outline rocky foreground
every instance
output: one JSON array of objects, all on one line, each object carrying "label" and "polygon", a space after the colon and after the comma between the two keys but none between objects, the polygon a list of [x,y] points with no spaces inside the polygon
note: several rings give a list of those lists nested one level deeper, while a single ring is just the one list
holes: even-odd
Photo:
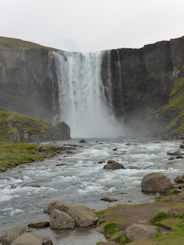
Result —
[{"label": "rocky foreground", "polygon": [[98,227],[99,232],[103,232],[105,236],[110,242],[105,243],[100,241],[97,245],[122,245],[126,244],[135,245],[166,245],[175,244],[179,245],[183,244],[184,236],[184,177],[180,176],[175,179],[176,184],[172,184],[170,180],[162,173],[151,173],[144,177],[141,184],[142,191],[146,193],[157,193],[158,196],[154,202],[150,203],[145,203],[133,205],[118,205],[114,207],[110,207],[104,210],[97,212],[99,218]]},{"label": "rocky foreground", "polygon": [[143,179],[141,185],[142,191],[146,193],[157,193],[157,197],[155,201],[150,203],[145,203],[133,205],[119,205],[102,210],[95,213],[94,211],[85,206],[72,206],[62,200],[52,200],[42,211],[48,214],[48,221],[40,221],[26,225],[18,225],[7,230],[0,236],[0,244],[5,245],[53,245],[53,242],[47,237],[36,236],[32,233],[36,229],[40,229],[48,227],[53,230],[57,230],[85,228],[92,228],[96,227],[97,231],[102,232],[109,242],[98,242],[97,245],[123,245],[127,244],[134,245],[166,245],[175,244],[179,245],[183,244],[184,236],[184,176],[177,177],[174,184],[162,173],[159,172],[146,175]]},{"label": "rocky foreground", "polygon": [[47,237],[40,237],[36,236],[31,233],[33,229],[39,229],[49,227],[54,230],[72,229],[80,227],[81,228],[86,228],[93,227],[98,223],[98,218],[96,214],[91,210],[87,207],[83,206],[71,206],[67,203],[61,200],[54,200],[48,204],[48,205],[44,210],[45,213],[49,214],[50,218],[49,217],[50,221],[46,222],[42,222],[32,223],[27,225],[19,225],[11,228],[5,231],[0,238],[0,244],[5,245],[53,245],[52,241]]}]

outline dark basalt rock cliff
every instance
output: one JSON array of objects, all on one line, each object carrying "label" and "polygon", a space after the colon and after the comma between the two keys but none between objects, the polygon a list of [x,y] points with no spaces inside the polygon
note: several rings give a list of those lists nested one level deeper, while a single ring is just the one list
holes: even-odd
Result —
[{"label": "dark basalt rock cliff", "polygon": [[[181,69],[184,64],[184,37],[180,38],[148,45],[140,49],[121,49],[111,50],[103,52],[103,58],[101,74],[105,90],[106,97],[116,116],[123,119],[130,126],[139,127],[148,115],[169,102],[169,95],[173,87],[174,82],[181,77]],[[56,50],[16,39],[0,38],[0,108],[7,110],[15,111],[51,121],[58,116],[59,109],[59,105],[58,86],[55,59],[51,51]]]},{"label": "dark basalt rock cliff", "polygon": [[57,86],[57,80],[55,77],[55,71],[54,62],[52,58],[49,54],[52,49],[28,42],[16,39],[6,38],[0,38],[0,108],[7,110],[19,112],[28,115],[50,120],[57,114],[58,107]]},{"label": "dark basalt rock cliff", "polygon": [[[164,41],[153,44],[147,45],[140,49],[119,49],[106,52],[104,56],[102,68],[102,75],[103,81],[106,87],[106,96],[108,97],[108,101],[111,101],[114,111],[118,117],[124,117],[124,120],[131,124],[137,123],[143,121],[146,116],[153,110],[157,109],[168,102],[170,92],[173,86],[174,81],[179,78],[181,68],[184,64],[184,37],[168,41]],[[107,77],[109,66],[111,70],[111,77]],[[111,87],[111,92],[109,92],[109,83]],[[111,83],[108,82],[110,78]]]}]

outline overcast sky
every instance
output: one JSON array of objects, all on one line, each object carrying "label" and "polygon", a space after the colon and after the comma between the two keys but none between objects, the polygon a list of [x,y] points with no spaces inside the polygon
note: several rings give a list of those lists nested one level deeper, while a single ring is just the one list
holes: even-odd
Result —
[{"label": "overcast sky", "polygon": [[126,47],[137,48],[144,46],[146,44],[162,40],[170,40],[168,39],[179,37],[184,35],[184,0],[0,0],[0,36],[14,37],[39,43],[45,45],[71,51],[92,51],[106,49]]}]

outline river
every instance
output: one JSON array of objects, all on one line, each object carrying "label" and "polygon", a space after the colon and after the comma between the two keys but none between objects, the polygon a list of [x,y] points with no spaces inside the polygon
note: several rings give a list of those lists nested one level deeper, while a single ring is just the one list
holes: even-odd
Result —
[{"label": "river", "polygon": [[[177,151],[181,142],[177,140],[173,141],[148,139],[135,139],[116,138],[112,139],[88,139],[86,144],[79,144],[77,139],[63,142],[57,142],[58,145],[67,144],[77,144],[78,146],[69,154],[64,153],[42,162],[37,162],[20,166],[14,169],[11,169],[4,173],[0,173],[0,230],[1,232],[8,227],[18,224],[27,224],[33,221],[41,221],[50,219],[47,215],[43,213],[43,208],[52,200],[60,199],[65,201],[72,205],[85,205],[93,209],[98,210],[120,203],[139,203],[153,200],[153,196],[142,194],[140,186],[143,176],[151,172],[160,171],[168,176],[172,181],[177,176],[184,173],[183,163],[183,159],[172,160],[168,160],[167,151]],[[47,229],[47,234],[53,239],[54,244],[69,245],[82,245],[88,243],[88,245],[94,245],[97,241],[101,240],[105,241],[103,235],[92,230],[77,230],[57,233]],[[108,160],[115,160],[124,165],[125,169],[112,171],[103,169],[103,167]],[[113,197],[119,200],[110,204],[99,199],[107,196]],[[99,161],[105,162],[99,165]],[[40,234],[46,231],[39,231]]]}]

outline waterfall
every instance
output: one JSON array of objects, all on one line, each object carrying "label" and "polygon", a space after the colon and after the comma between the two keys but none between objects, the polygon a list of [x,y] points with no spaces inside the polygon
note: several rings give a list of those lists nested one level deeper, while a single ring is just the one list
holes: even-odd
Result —
[{"label": "waterfall", "polygon": [[[120,134],[122,128],[115,118],[110,107],[107,106],[101,74],[101,70],[103,55],[104,51],[92,53],[82,53],[61,51],[63,52],[53,52],[55,58],[59,92],[60,120],[64,121],[71,127],[71,136],[76,138],[81,137],[91,138],[98,137],[116,137],[122,135]],[[107,74],[108,78],[111,74]]]}]

